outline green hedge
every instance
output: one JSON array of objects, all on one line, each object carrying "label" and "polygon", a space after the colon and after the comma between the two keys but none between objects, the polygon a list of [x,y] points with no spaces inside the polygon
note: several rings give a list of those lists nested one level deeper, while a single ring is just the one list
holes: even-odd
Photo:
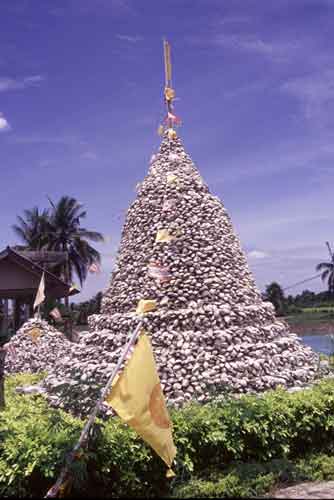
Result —
[{"label": "green hedge", "polygon": [[[150,496],[178,494],[192,478],[202,482],[213,471],[221,473],[225,476],[215,481],[221,483],[221,492],[232,484],[237,489],[235,478],[230,476],[230,469],[237,463],[255,463],[268,464],[275,460],[296,460],[311,453],[332,450],[334,442],[334,381],[327,380],[320,383],[312,389],[290,394],[283,390],[270,391],[261,397],[243,396],[238,399],[230,399],[214,404],[201,405],[193,404],[180,410],[173,410],[171,414],[174,425],[174,438],[178,450],[176,467],[177,477],[170,483],[165,478],[165,468],[161,460],[129,429],[117,418],[104,422],[99,419],[90,448],[81,461],[76,464],[74,491],[83,496]],[[50,409],[43,398],[35,396],[23,396],[15,393],[15,386],[37,381],[39,377],[22,375],[8,378],[6,386],[7,396],[7,409],[0,413],[0,496],[42,496],[53,483],[61,466],[66,452],[70,450],[80,433],[84,423],[60,410]],[[260,486],[249,486],[257,491],[269,487],[273,479],[268,471],[261,474]]]},{"label": "green hedge", "polygon": [[334,479],[334,457],[323,453],[309,455],[302,459],[298,459],[294,461],[287,459],[275,459],[269,462],[260,464],[256,463],[237,463],[229,466],[223,473],[219,471],[211,472],[209,470],[203,471],[202,477],[197,477],[175,487],[173,491],[173,496],[177,498],[187,498],[191,497],[202,498],[208,498],[241,497],[245,498],[261,496],[267,493],[273,493],[277,487],[307,481],[325,481]]}]

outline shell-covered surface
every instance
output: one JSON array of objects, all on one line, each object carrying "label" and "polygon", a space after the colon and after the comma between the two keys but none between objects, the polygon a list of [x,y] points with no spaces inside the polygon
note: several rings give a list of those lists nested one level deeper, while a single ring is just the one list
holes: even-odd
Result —
[{"label": "shell-covered surface", "polygon": [[55,359],[45,383],[52,403],[85,414],[93,404],[99,390],[116,362],[127,337],[134,329],[139,319],[135,312],[140,299],[156,301],[156,308],[144,315],[144,328],[150,335],[165,395],[170,403],[179,405],[192,399],[205,401],[226,389],[235,392],[256,392],[282,385],[287,387],[304,385],[316,377],[319,358],[310,348],[304,346],[284,322],[277,319],[272,304],[263,301],[248,266],[245,256],[225,208],[219,199],[212,195],[178,138],[170,140],[166,133],[158,153],[152,158],[148,174],[138,187],[137,198],[129,208],[123,230],[117,263],[102,302],[102,314],[89,317],[90,332],[82,335],[79,344],[71,344],[65,338],[66,352]]}]

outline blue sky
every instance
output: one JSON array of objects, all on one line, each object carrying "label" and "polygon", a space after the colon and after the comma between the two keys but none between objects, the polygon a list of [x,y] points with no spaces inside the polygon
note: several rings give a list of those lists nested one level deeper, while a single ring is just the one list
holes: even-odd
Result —
[{"label": "blue sky", "polygon": [[[162,38],[167,37],[172,45],[173,79],[177,92],[176,111],[184,122],[180,132],[186,148],[214,194],[221,198],[230,214],[260,288],[274,279],[286,286],[313,275],[316,262],[329,259],[324,241],[334,241],[332,208],[334,169],[334,29],[334,0],[282,0],[276,1],[228,0],[80,0],[2,0],[0,7],[0,183],[0,246],[17,243],[10,227],[24,208],[47,206],[47,195],[55,200],[64,194],[72,195],[85,204],[88,212],[87,227],[101,231],[112,239],[98,247],[103,255],[103,273],[90,276],[80,300],[106,287],[113,264],[125,211],[135,196],[135,185],[146,173],[150,156],[160,145],[156,129],[164,116]],[[306,285],[310,290],[324,289],[319,279]],[[290,291],[297,294],[305,285]]]}]

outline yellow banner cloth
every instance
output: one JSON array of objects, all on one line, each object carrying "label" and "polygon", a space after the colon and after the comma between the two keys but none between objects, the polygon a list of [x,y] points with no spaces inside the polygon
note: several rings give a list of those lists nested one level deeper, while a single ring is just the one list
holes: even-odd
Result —
[{"label": "yellow banner cloth", "polygon": [[172,435],[172,425],[164,399],[151,345],[148,336],[142,333],[124,370],[114,383],[111,391],[105,400],[117,413],[122,420],[136,431],[155,451],[170,468],[176,454],[176,450]]},{"label": "yellow banner cloth", "polygon": [[136,314],[142,314],[155,310],[157,306],[157,304],[155,300],[146,300],[143,299],[139,300],[136,310]]}]

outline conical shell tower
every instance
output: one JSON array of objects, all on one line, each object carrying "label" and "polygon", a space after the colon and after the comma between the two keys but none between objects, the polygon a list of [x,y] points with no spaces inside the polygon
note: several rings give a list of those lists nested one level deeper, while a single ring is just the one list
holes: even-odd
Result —
[{"label": "conical shell tower", "polygon": [[[81,336],[80,343],[67,348],[66,354],[56,360],[45,381],[51,403],[84,415],[91,409],[120,355],[126,340],[142,319],[144,328],[150,336],[164,392],[169,402],[178,405],[191,400],[205,401],[226,390],[234,392],[247,392],[260,391],[278,386],[301,386],[313,380],[318,374],[319,358],[311,349],[301,344],[296,335],[290,333],[286,323],[275,318],[273,304],[263,301],[248,267],[246,259],[225,208],[219,199],[212,195],[172,127],[176,123],[172,102],[176,94],[171,85],[170,45],[164,41],[166,83],[164,94],[167,107],[167,125],[159,152],[152,157],[148,174],[138,188],[137,198],[129,209],[123,230],[117,263],[102,302],[102,314],[90,316],[89,323],[91,332]],[[140,314],[148,305],[151,311]]]},{"label": "conical shell tower", "polygon": [[296,335],[290,333],[286,323],[275,318],[273,304],[263,301],[248,267],[247,262],[226,210],[219,199],[212,195],[175,133],[170,130],[165,133],[158,155],[152,157],[149,173],[139,187],[137,198],[130,207],[123,230],[117,264],[112,276],[110,285],[103,298],[102,315],[89,317],[91,330],[110,330],[110,340],[128,334],[137,324],[136,308],[140,299],[155,301],[156,309],[144,315],[145,330],[150,333],[165,393],[170,401],[178,403],[194,398],[203,401],[226,388],[238,392],[259,391],[279,385],[288,386],[302,385],[315,377],[319,358],[311,349],[301,344]]}]

